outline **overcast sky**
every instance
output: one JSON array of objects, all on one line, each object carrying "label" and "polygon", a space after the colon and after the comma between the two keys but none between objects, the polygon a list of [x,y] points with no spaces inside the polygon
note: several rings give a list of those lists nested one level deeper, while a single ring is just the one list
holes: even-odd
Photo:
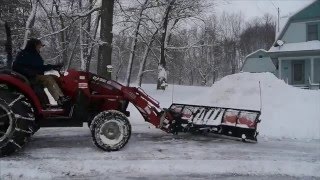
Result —
[{"label": "overcast sky", "polygon": [[304,7],[314,1],[315,0],[215,0],[217,3],[215,10],[217,13],[221,13],[223,11],[231,12],[235,12],[242,11],[244,14],[246,19],[250,19],[251,17],[260,16],[266,13],[270,13],[276,16],[277,14],[277,7],[281,8],[280,9],[280,17],[296,11]]}]

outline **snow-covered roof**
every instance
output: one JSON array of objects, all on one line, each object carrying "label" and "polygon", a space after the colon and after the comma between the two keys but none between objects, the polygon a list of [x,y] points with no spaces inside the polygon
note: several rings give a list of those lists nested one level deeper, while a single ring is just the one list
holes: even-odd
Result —
[{"label": "snow-covered roof", "polygon": [[245,60],[241,68],[241,71],[246,72],[256,72],[254,73],[261,72],[274,72],[276,69],[270,57],[267,53],[268,53],[267,51],[263,49],[260,49],[246,56]]},{"label": "snow-covered roof", "polygon": [[276,33],[276,40],[273,45],[275,45],[276,41],[280,39],[281,39],[288,27],[292,18],[293,17],[299,13],[300,12],[304,10],[316,2],[320,0],[314,0],[312,1],[308,4],[300,9],[293,13],[289,13],[292,14],[281,18],[280,17],[281,24],[279,25],[280,31],[279,33]]},{"label": "snow-covered roof", "polygon": [[276,47],[272,46],[269,51],[270,52],[285,52],[302,51],[306,51],[319,50],[320,52],[320,41],[316,40],[312,41],[303,42],[295,43],[286,43],[281,46]]},{"label": "snow-covered roof", "polygon": [[263,49],[259,49],[255,51],[246,56],[245,59],[246,59],[254,55],[259,52],[266,53],[267,53],[267,51]]}]

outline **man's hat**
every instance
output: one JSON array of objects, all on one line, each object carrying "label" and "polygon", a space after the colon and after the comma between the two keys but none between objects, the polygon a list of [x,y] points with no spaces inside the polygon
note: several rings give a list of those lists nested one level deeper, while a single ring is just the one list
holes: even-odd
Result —
[{"label": "man's hat", "polygon": [[35,49],[37,45],[42,44],[40,45],[45,46],[41,41],[41,40],[34,38],[32,38],[27,41],[27,45],[26,45],[25,49],[30,50],[31,49]]}]

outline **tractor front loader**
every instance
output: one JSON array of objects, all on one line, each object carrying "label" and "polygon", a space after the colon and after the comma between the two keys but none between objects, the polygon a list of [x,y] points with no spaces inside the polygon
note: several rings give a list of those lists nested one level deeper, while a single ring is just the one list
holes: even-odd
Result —
[{"label": "tractor front loader", "polygon": [[180,104],[173,104],[167,109],[160,107],[159,102],[149,96],[140,88],[124,86],[117,82],[105,79],[95,74],[88,72],[78,71],[71,69],[61,73],[56,79],[64,94],[72,98],[70,106],[62,106],[49,104],[47,97],[43,95],[43,87],[31,82],[22,75],[9,69],[3,68],[0,72],[0,156],[5,156],[17,151],[25,145],[33,134],[40,128],[49,127],[82,127],[85,122],[89,124],[94,144],[103,150],[108,151],[116,151],[124,147],[130,138],[131,132],[131,126],[128,118],[130,114],[127,109],[129,103],[133,104],[141,114],[145,121],[166,132],[176,134],[180,132],[210,132],[238,138],[245,140],[256,141],[260,112],[256,111],[227,108]]}]

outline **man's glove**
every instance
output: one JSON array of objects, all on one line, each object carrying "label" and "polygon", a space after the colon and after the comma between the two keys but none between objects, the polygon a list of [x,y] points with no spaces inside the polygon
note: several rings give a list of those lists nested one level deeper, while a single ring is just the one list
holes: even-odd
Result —
[{"label": "man's glove", "polygon": [[62,65],[64,64],[60,63],[56,65],[52,65],[52,69],[57,70],[57,71],[62,70],[60,69],[64,66]]}]

